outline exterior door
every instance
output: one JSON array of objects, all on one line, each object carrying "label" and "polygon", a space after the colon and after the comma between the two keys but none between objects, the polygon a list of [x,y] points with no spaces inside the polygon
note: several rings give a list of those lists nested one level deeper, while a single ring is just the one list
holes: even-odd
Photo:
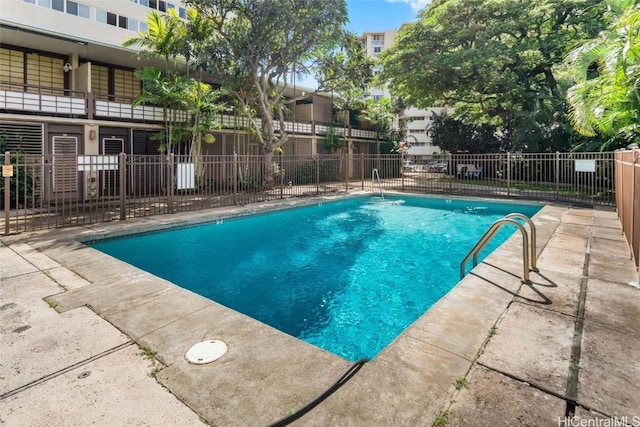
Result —
[{"label": "exterior door", "polygon": [[77,164],[78,148],[78,137],[72,136],[52,136],[52,179],[51,186],[54,199],[64,199],[77,197],[79,193],[79,176]]},{"label": "exterior door", "polygon": [[[120,177],[119,170],[113,167],[109,167],[102,171],[101,182],[101,192],[103,197],[116,196],[120,195]],[[101,150],[105,157],[105,161],[109,161],[109,163],[118,163],[118,154],[125,152],[125,139],[120,137],[103,137],[101,143]]]}]

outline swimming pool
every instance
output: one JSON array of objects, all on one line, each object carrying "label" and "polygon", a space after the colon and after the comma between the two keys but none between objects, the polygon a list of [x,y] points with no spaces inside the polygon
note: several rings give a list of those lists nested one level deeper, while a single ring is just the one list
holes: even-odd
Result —
[{"label": "swimming pool", "polygon": [[[493,221],[513,211],[532,216],[541,206],[469,200],[409,197],[381,199],[369,197],[350,199],[229,220],[203,225],[98,242],[91,245],[97,249],[333,353],[353,361],[362,358],[372,358],[451,289],[459,281],[459,263]],[[480,255],[486,256],[515,230],[505,228]]]}]

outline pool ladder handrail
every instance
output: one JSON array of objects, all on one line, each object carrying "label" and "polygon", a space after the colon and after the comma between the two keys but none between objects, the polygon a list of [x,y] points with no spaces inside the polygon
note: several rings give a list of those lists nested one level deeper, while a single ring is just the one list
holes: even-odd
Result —
[{"label": "pool ladder handrail", "polygon": [[384,197],[381,185],[381,181],[379,172],[377,168],[374,168],[372,171],[372,180],[375,184],[376,179],[377,177],[377,179],[379,190],[382,200],[384,200]]},{"label": "pool ladder handrail", "polygon": [[[536,263],[537,257],[536,240],[537,238],[535,226],[531,219],[524,215],[519,213],[512,213],[494,222],[462,261],[460,268],[460,276],[461,280],[466,274],[465,271],[466,263],[473,256],[473,267],[477,266],[478,260],[478,254],[482,250],[504,225],[509,224],[516,226],[520,231],[523,236],[523,277],[522,281],[525,283],[530,283],[529,270],[538,271]],[[529,226],[531,233],[531,240],[529,240],[529,235],[523,225],[513,218],[521,219],[525,221]],[[529,251],[529,241],[531,245],[531,249]]]}]

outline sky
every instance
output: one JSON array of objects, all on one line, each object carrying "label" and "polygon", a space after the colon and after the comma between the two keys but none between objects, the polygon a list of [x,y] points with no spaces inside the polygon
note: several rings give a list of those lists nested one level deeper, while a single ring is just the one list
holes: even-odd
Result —
[{"label": "sky", "polygon": [[[347,24],[347,29],[359,36],[366,31],[383,31],[393,29],[399,29],[402,24],[408,22],[414,22],[417,18],[417,13],[428,4],[431,0],[346,0],[349,17],[349,21]],[[317,83],[313,79],[306,77],[298,81],[298,85],[310,88],[317,88]]]},{"label": "sky", "polygon": [[349,16],[349,22],[346,27],[351,31],[359,35],[366,31],[376,31],[392,29],[398,29],[404,22],[411,22],[416,20],[417,12],[426,6],[429,0],[346,0]]}]

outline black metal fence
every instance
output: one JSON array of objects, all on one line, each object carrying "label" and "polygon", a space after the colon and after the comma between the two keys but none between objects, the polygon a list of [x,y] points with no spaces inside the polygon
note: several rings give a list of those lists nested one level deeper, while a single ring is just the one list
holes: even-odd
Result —
[{"label": "black metal fence", "polygon": [[4,178],[0,182],[1,207],[5,234],[77,225],[226,206],[240,205],[271,200],[362,190],[375,193],[390,191],[528,199],[615,206],[613,153],[585,153],[465,155],[414,158],[401,155],[320,155],[309,158],[240,155],[191,157],[174,155],[29,155],[18,153],[1,154]]}]

